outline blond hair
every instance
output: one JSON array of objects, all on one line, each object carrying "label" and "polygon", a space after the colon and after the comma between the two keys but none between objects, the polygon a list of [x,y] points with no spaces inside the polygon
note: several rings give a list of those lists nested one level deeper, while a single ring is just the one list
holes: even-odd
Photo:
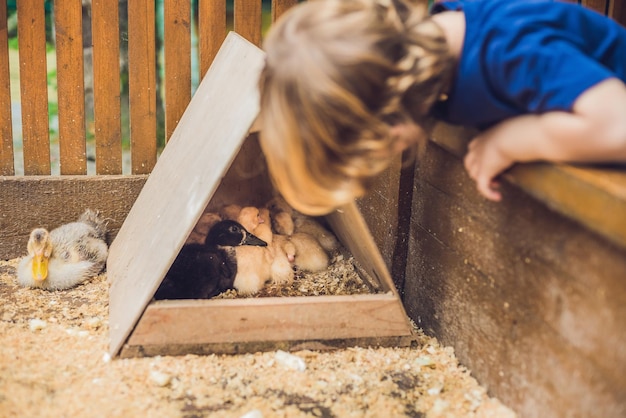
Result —
[{"label": "blond hair", "polygon": [[375,176],[388,167],[396,137],[390,136],[390,126],[412,120],[427,134],[433,125],[430,109],[445,88],[449,78],[451,60],[442,30],[429,19],[425,19],[425,7],[396,0],[392,4],[383,0],[311,0],[293,7],[274,24],[265,40],[266,64],[261,77],[261,143],[273,180],[283,197],[297,210],[313,215],[323,214],[364,194]]}]

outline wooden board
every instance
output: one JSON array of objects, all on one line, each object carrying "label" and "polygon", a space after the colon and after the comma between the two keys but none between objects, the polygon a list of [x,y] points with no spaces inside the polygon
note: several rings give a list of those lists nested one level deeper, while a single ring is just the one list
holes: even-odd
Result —
[{"label": "wooden board", "polygon": [[69,0],[58,0],[54,2],[55,34],[57,57],[57,66],[58,122],[60,157],[59,166],[62,175],[83,175],[87,173],[86,139],[85,124],[85,100],[83,50],[82,4]]},{"label": "wooden board", "polygon": [[[577,166],[564,164],[530,163],[516,166],[502,175],[504,182],[515,185],[544,204],[622,247],[626,247],[626,166]],[[474,134],[473,130],[439,123],[433,135],[433,141],[460,159],[465,153],[467,144]]]},{"label": "wooden board", "polygon": [[5,2],[0,5],[0,175],[6,175],[10,176],[15,174],[14,165],[13,138],[12,125],[11,90],[8,39],[7,16],[7,6]]},{"label": "wooden board", "polygon": [[164,5],[164,43],[165,75],[165,101],[167,105],[165,109],[165,136],[167,141],[173,132],[191,98],[191,2],[184,0],[165,0]]},{"label": "wooden board", "polygon": [[614,0],[610,2],[609,9],[609,16],[621,24],[621,25],[626,26],[626,4],[621,0]]},{"label": "wooden board", "polygon": [[[608,10],[608,4],[609,0],[581,0],[581,4],[586,7],[596,11],[602,14],[607,14]],[[615,1],[620,1],[618,0],[612,0]]]},{"label": "wooden board", "polygon": [[264,53],[231,31],[218,53],[212,66],[203,79],[162,154],[111,247],[107,265],[109,277],[112,282],[110,293],[110,305],[111,353],[117,353],[135,325],[207,204],[240,147],[259,111],[257,82],[264,60]]},{"label": "wooden board", "polygon": [[21,32],[18,38],[19,48],[20,74],[20,94],[21,102],[24,170],[25,175],[47,175],[51,174],[48,115],[47,84],[47,75],[44,2],[40,0],[29,2],[16,2],[18,13],[18,26]]},{"label": "wooden board", "polygon": [[53,228],[62,224],[73,221],[87,208],[98,209],[109,221],[109,239],[113,240],[145,183],[147,176],[36,176],[0,177],[0,237],[0,260],[12,259],[26,254],[26,246],[30,232],[33,228],[40,227]]},{"label": "wooden board", "polygon": [[128,1],[128,63],[129,105],[131,152],[131,170],[133,174],[147,174],[151,172],[157,160],[156,119],[156,97],[155,2]]},{"label": "wooden board", "polygon": [[[505,199],[499,203],[489,202],[479,196],[463,168],[461,159],[436,145],[431,144],[426,158],[420,164],[416,176],[407,279],[404,291],[407,310],[417,324],[444,344],[453,346],[459,359],[491,392],[524,417],[569,416],[623,417],[626,413],[626,330],[623,323],[626,313],[626,250],[530,196],[524,190],[505,182],[503,186]],[[584,193],[577,196],[584,201]]]},{"label": "wooden board", "polygon": [[122,174],[122,147],[120,82],[120,54],[119,33],[110,29],[119,27],[119,12],[117,7],[111,7],[111,2],[106,0],[93,0],[91,6],[92,24],[93,60],[94,119],[96,151],[96,170],[98,174]]},{"label": "wooden board", "polygon": [[[217,350],[241,351],[245,347],[257,349],[289,341],[298,343],[324,340],[341,341],[365,339],[370,342],[409,343],[412,329],[385,263],[355,202],[326,217],[334,232],[355,258],[361,276],[384,290],[385,294],[343,297],[291,298],[149,302],[189,234],[204,211],[214,209],[230,203],[263,205],[273,196],[273,190],[256,134],[247,135],[259,111],[257,82],[264,60],[263,52],[238,35],[230,33],[188,107],[111,248],[107,268],[111,284],[110,303],[111,354],[128,355],[158,353],[206,352],[211,345]],[[237,331],[225,333],[225,328]]]},{"label": "wooden board", "polygon": [[349,341],[368,338],[371,344],[378,339],[381,344],[387,337],[395,344],[406,344],[410,342],[411,334],[407,325],[405,314],[397,298],[390,293],[376,295],[334,296],[213,300],[160,301],[149,305],[123,350],[129,354],[167,354],[174,350],[178,354],[211,352],[243,352],[252,347],[257,351],[262,344],[267,349],[297,344],[302,345],[312,341]]},{"label": "wooden board", "polygon": [[[220,299],[209,300],[160,301],[149,304],[126,344],[121,348],[121,356],[202,353],[236,353],[292,347],[342,347],[350,344],[385,345],[405,346],[411,343],[412,329],[389,273],[363,218],[355,204],[350,204],[326,217],[334,232],[355,258],[360,277],[387,293],[367,295],[245,299],[224,300]],[[232,194],[233,199],[246,195],[250,199],[250,190],[244,185],[242,189],[248,191],[244,195]],[[226,179],[235,174],[231,168]]]},{"label": "wooden board", "polygon": [[385,263],[389,266],[391,275],[396,288],[403,289],[408,252],[409,227],[412,199],[415,164],[404,166],[399,157],[390,167],[375,180],[370,193],[358,200],[358,207],[363,216],[367,220],[367,224],[377,246],[380,250]]}]

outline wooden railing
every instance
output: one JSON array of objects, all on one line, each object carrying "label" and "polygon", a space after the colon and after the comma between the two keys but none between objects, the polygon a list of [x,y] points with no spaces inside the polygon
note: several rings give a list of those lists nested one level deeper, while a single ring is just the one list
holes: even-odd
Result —
[{"label": "wooden railing", "polygon": [[[122,174],[122,121],[120,51],[120,26],[118,0],[92,0],[91,5],[91,39],[93,47],[93,127],[86,127],[85,96],[86,92],[84,73],[87,69],[83,59],[83,9],[80,1],[73,0],[55,0],[53,30],[55,36],[58,97],[58,142],[60,175],[88,174],[86,146],[88,134],[94,137],[96,174]],[[163,0],[163,78],[164,92],[158,99],[163,99],[165,138],[169,138],[191,98],[192,90],[192,29],[198,40],[197,72],[205,74],[230,27],[227,23],[227,0],[198,0],[197,22],[192,22],[192,2],[188,0]],[[19,59],[19,95],[23,152],[23,174],[28,175],[51,175],[48,90],[47,86],[45,0],[17,1],[17,16]],[[128,81],[128,128],[130,140],[130,165],[132,174],[148,174],[157,161],[157,77],[155,0],[132,0],[127,3]],[[0,3],[0,176],[16,175],[12,124],[16,122],[12,114],[7,19],[7,2]],[[260,46],[262,35],[262,0],[233,0],[233,25],[235,31]],[[271,17],[272,21],[298,0],[271,0]]]}]

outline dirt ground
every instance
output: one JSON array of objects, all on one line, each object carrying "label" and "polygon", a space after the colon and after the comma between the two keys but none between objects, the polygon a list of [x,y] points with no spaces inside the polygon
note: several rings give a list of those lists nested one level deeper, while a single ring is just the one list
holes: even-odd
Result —
[{"label": "dirt ground", "polygon": [[18,287],[15,277],[16,260],[0,261],[0,417],[232,417],[259,418],[266,417],[494,417],[512,418],[517,415],[485,391],[456,360],[453,350],[418,332],[418,343],[416,348],[351,348],[329,352],[300,351],[292,353],[270,352],[245,355],[222,355],[112,359],[108,354],[108,286],[105,273],[71,290],[54,292]]}]

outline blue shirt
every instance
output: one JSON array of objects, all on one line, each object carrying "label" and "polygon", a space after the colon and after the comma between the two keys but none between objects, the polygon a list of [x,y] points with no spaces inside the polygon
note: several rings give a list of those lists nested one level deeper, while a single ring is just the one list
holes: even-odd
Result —
[{"label": "blue shirt", "polygon": [[435,115],[449,123],[485,128],[505,119],[523,114],[553,111],[571,111],[575,101],[583,91],[608,78],[617,77],[626,83],[626,29],[607,17],[579,5],[551,0],[461,0],[439,2],[432,7],[433,14],[448,10],[461,10],[465,13],[466,25],[464,45],[448,100],[437,104],[433,110]]}]

